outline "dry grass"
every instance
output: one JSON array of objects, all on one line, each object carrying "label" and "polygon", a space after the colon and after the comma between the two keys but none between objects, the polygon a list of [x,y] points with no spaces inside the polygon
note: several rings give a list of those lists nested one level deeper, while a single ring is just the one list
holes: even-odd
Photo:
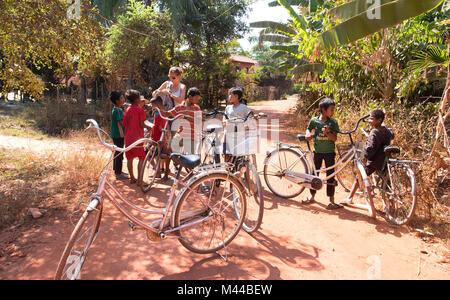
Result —
[{"label": "dry grass", "polygon": [[0,228],[22,221],[27,217],[27,210],[32,207],[43,209],[71,209],[92,192],[106,161],[94,153],[86,152],[76,152],[65,154],[58,154],[54,152],[40,153],[0,149],[0,196],[1,200],[0,205]]}]

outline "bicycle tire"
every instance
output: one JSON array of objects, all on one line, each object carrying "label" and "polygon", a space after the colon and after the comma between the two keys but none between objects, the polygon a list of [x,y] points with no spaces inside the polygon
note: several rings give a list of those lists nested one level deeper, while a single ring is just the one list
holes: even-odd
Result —
[{"label": "bicycle tire", "polygon": [[[297,184],[284,178],[285,175],[283,174],[287,168],[287,162],[286,155],[289,155],[301,162],[301,169],[297,169],[294,171],[305,173],[309,173],[308,165],[304,158],[296,151],[289,148],[281,148],[275,150],[269,154],[264,163],[264,171],[263,169],[265,183],[271,191],[273,193],[277,196],[283,198],[292,198],[297,196],[305,190],[304,186],[297,185]],[[283,166],[283,159],[278,158],[283,154],[286,167]],[[271,166],[275,166],[279,169],[275,171],[270,170]],[[293,192],[288,193],[288,188],[292,188]],[[279,191],[277,187],[283,188]],[[278,159],[279,166],[277,166],[277,161]],[[297,164],[296,162],[293,163]]]},{"label": "bicycle tire", "polygon": [[[356,169],[355,171],[354,166],[355,165],[350,162],[338,173],[336,174],[336,178],[340,185],[340,186],[344,188],[345,192],[350,192],[355,181],[356,177]],[[362,195],[362,191],[358,190],[354,193],[357,195]],[[339,160],[342,156],[337,159]]]},{"label": "bicycle tire", "polygon": [[[390,188],[387,181],[383,179],[383,190],[387,191],[388,189],[393,196],[389,195],[382,191],[382,197],[385,207],[385,211],[388,221],[396,225],[404,225],[411,221],[414,215],[415,209],[417,205],[416,186],[414,173],[410,167],[405,164],[389,165],[391,175],[388,180],[391,184]],[[410,206],[405,204],[410,203]]]},{"label": "bicycle tire", "polygon": [[247,192],[247,202],[246,215],[242,227],[247,233],[251,233],[257,231],[260,227],[262,222],[264,211],[264,200],[262,192],[262,187],[261,182],[255,168],[250,162],[246,164],[247,169],[243,179],[244,186]]},{"label": "bicycle tire", "polygon": [[[58,264],[54,279],[57,280],[68,280],[81,279],[81,272],[87,256],[89,249],[95,240],[96,236],[97,236],[102,214],[102,206],[99,202],[95,209],[87,208],[82,215],[76,225],[66,245]],[[87,233],[87,238],[84,243],[82,240]],[[82,250],[77,246],[80,244]]]},{"label": "bicycle tire", "polygon": [[139,172],[138,180],[140,188],[142,192],[147,193],[152,187],[156,180],[156,176],[160,168],[160,164],[161,158],[160,154],[161,150],[160,147],[154,146],[150,147],[148,153],[147,153],[141,168]]},{"label": "bicycle tire", "polygon": [[361,190],[367,205],[368,205],[369,211],[369,216],[372,218],[376,219],[376,210],[374,205],[372,189],[369,177],[368,177],[364,168],[361,162],[360,161],[356,161],[357,180],[360,190]]},{"label": "bicycle tire", "polygon": [[[174,208],[174,213],[173,222],[175,228],[190,222],[194,222],[206,217],[211,216],[208,220],[178,230],[179,241],[184,247],[193,252],[201,254],[214,253],[228,244],[235,238],[242,226],[246,210],[246,204],[245,191],[240,181],[236,177],[224,172],[211,172],[194,180],[189,184],[189,188],[184,188],[181,195]],[[222,204],[227,204],[225,199],[231,195],[233,204],[224,205],[223,209],[215,215],[211,212],[210,208],[200,201],[196,196],[200,196],[206,195],[205,199],[212,208],[221,208]],[[228,187],[232,193],[223,199],[224,192],[219,196],[221,187],[225,191]],[[215,234],[216,228],[216,222],[222,230],[218,239]],[[234,205],[238,202],[240,209],[240,214],[236,214]],[[189,216],[192,211],[200,212],[196,216],[191,216],[187,219],[183,216]],[[228,231],[224,234],[225,229],[227,229],[224,221],[227,216],[227,222],[230,226]],[[221,182],[218,187],[216,182]],[[204,239],[207,243],[202,243]]]}]

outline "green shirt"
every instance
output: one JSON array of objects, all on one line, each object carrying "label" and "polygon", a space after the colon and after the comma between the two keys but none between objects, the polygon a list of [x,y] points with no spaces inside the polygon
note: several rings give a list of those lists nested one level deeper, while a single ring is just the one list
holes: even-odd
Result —
[{"label": "green shirt", "polygon": [[335,133],[340,130],[337,121],[334,119],[329,119],[325,122],[321,122],[319,117],[315,117],[311,119],[311,120],[308,126],[308,130],[313,131],[315,136],[314,141],[314,152],[319,153],[335,153],[335,143],[328,138],[322,131],[322,128],[327,125],[330,127],[329,133]]},{"label": "green shirt", "polygon": [[111,124],[111,138],[121,138],[118,123],[118,121],[123,120],[124,116],[124,114],[123,110],[117,107],[113,107],[112,111]]}]

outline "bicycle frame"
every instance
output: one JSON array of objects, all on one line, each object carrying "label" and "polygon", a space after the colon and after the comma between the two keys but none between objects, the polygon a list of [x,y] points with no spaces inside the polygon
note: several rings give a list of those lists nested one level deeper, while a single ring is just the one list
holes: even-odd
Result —
[{"label": "bicycle frame", "polygon": [[[347,166],[351,161],[358,160],[356,156],[357,150],[353,144],[352,147],[345,155],[341,157],[339,161],[332,166],[328,167],[329,168],[316,169],[311,166],[314,166],[312,156],[312,152],[311,150],[303,152],[299,146],[295,146],[283,143],[278,143],[278,148],[295,148],[300,155],[299,159],[290,165],[287,169],[291,169],[293,167],[304,157],[309,156],[305,161],[307,165],[308,173],[302,173],[288,170],[285,174],[287,179],[297,184],[303,185],[307,184],[309,188],[315,188],[308,184],[308,180],[310,181],[319,177],[320,172],[325,172],[331,169],[335,169],[335,172],[325,177],[325,179],[320,179],[325,185],[332,178],[333,178]],[[309,145],[308,143],[308,148],[310,148]]]},{"label": "bicycle frame", "polygon": [[[180,183],[184,188],[191,189],[188,185],[176,178],[172,184],[168,201],[164,210],[150,210],[139,207],[130,201],[117,190],[112,183],[110,183],[107,177],[109,166],[114,155],[112,154],[102,174],[97,191],[95,195],[95,199],[90,202],[88,207],[95,210],[98,205],[103,203],[102,195],[106,195],[107,197],[122,214],[135,224],[143,229],[152,231],[159,234],[164,234],[176,231],[205,221],[214,216],[212,215],[208,216],[190,223],[184,224],[181,226],[164,230],[164,228],[167,224],[170,211],[174,207],[175,191]],[[114,196],[114,194],[124,203],[130,208],[146,214],[158,214],[162,215],[162,219],[158,229],[146,224],[141,220],[133,216]],[[201,202],[214,212],[214,209],[211,207],[200,198]],[[173,219],[171,221],[171,227],[174,223]]]}]

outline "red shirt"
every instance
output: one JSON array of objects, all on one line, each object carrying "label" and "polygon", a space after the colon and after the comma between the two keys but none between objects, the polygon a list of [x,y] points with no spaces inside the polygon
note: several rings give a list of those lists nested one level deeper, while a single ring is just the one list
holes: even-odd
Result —
[{"label": "red shirt", "polygon": [[164,120],[159,114],[155,117],[154,121],[154,125],[152,129],[151,135],[151,139],[156,142],[157,142],[160,140],[162,133],[162,132],[159,128],[160,126],[163,130],[166,123],[168,121]]},{"label": "red shirt", "polygon": [[144,129],[140,126],[141,121],[146,121],[146,116],[145,111],[140,107],[136,105],[131,105],[127,110],[124,115],[123,124],[126,128],[125,133],[125,146],[128,146],[139,139],[144,137]]}]

